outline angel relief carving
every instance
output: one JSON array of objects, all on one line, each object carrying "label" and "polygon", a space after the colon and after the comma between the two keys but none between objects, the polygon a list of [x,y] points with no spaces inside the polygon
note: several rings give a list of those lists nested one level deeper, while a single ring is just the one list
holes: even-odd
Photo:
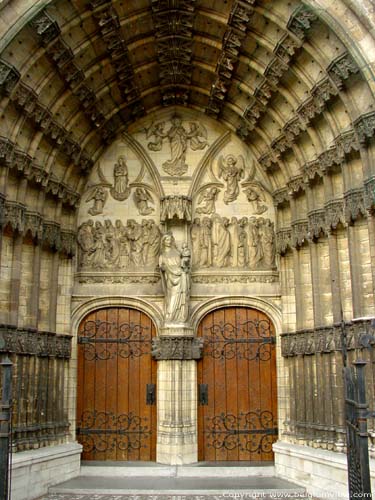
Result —
[{"label": "angel relief carving", "polygon": [[86,198],[86,204],[93,200],[93,205],[88,211],[89,214],[93,216],[98,215],[103,213],[104,206],[106,202],[108,197],[108,193],[104,186],[100,185],[94,185],[89,191]]},{"label": "angel relief carving", "polygon": [[137,187],[133,195],[133,200],[138,210],[140,215],[148,215],[152,213],[155,209],[147,205],[150,203],[154,203],[151,195],[149,191],[142,187]]},{"label": "angel relief carving", "polygon": [[202,214],[213,214],[215,211],[215,203],[217,199],[218,195],[220,191],[217,187],[213,186],[214,187],[209,187],[203,190],[199,195],[197,200],[197,204],[201,206],[196,209],[196,212]]},{"label": "angel relief carving", "polygon": [[170,147],[171,159],[164,162],[162,166],[165,171],[172,176],[179,176],[184,174],[188,169],[186,162],[186,156],[188,145],[194,151],[203,149],[208,146],[207,137],[207,132],[204,126],[197,122],[189,122],[189,130],[184,125],[182,119],[179,115],[174,115],[171,120],[171,127],[165,132],[165,122],[159,122],[150,126],[146,131],[146,138],[154,137],[154,141],[148,143],[147,148],[152,151],[161,151],[164,139],[168,139]]},{"label": "angel relief carving", "polygon": [[253,213],[259,215],[263,214],[264,212],[268,210],[268,206],[264,203],[266,200],[265,191],[258,183],[253,183],[245,189],[244,192],[249,202],[253,209]]},{"label": "angel relief carving", "polygon": [[118,201],[124,201],[129,197],[130,193],[130,189],[128,186],[129,181],[128,176],[128,170],[124,156],[120,156],[114,166],[113,172],[114,182],[113,188],[111,186],[110,192],[113,198]]},{"label": "angel relief carving", "polygon": [[228,154],[226,157],[220,156],[219,160],[218,177],[223,179],[226,184],[226,189],[224,193],[224,203],[228,204],[236,200],[239,194],[239,184],[241,180],[245,178],[245,165],[243,157],[240,155],[236,158],[233,154]]}]

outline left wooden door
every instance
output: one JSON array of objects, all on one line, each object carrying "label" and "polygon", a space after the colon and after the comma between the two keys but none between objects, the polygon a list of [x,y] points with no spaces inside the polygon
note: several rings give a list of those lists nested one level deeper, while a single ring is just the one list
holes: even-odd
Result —
[{"label": "left wooden door", "polygon": [[154,461],[156,456],[156,363],[151,356],[151,342],[155,332],[155,328],[150,318],[140,311],[124,308],[107,308],[92,312],[84,318],[79,327],[78,336],[77,439],[83,446],[82,460],[115,461]]}]

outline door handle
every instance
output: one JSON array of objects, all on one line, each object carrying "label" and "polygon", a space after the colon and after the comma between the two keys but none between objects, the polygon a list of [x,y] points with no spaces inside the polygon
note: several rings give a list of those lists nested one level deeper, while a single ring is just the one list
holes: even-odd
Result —
[{"label": "door handle", "polygon": [[155,384],[147,384],[146,387],[146,404],[149,405],[155,405],[156,401],[156,388]]},{"label": "door handle", "polygon": [[199,384],[199,404],[203,406],[204,405],[208,405],[208,384]]}]

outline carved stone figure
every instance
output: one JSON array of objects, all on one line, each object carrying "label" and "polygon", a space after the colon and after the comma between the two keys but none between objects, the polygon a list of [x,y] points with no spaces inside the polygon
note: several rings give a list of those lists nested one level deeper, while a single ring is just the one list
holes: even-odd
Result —
[{"label": "carved stone figure", "polygon": [[218,174],[219,178],[223,178],[226,183],[226,189],[224,193],[224,203],[228,204],[232,202],[237,199],[239,192],[239,184],[240,180],[244,178],[245,174],[245,167],[243,158],[240,154],[236,160],[234,155],[230,154],[225,157],[220,156],[219,161],[219,170]]},{"label": "carved stone figure", "polygon": [[79,249],[79,268],[86,271],[107,270],[119,271],[124,270],[141,271],[145,269],[155,268],[159,259],[161,233],[155,221],[144,219],[141,225],[132,219],[128,220],[126,226],[118,218],[114,225],[110,219],[106,219],[103,225],[99,220],[95,224],[91,219],[82,223],[78,229],[77,238]]},{"label": "carved stone figure", "polygon": [[161,245],[161,252],[159,260],[159,264],[161,275],[164,294],[164,318],[166,324],[182,324],[187,322],[189,309],[190,285],[190,273],[189,275],[190,265],[185,260],[187,256],[183,257],[177,247],[173,236],[170,232],[162,236]]},{"label": "carved stone figure", "polygon": [[214,186],[213,187],[209,187],[202,191],[198,197],[197,204],[202,204],[204,205],[196,209],[196,213],[211,214],[215,213],[215,204],[217,197],[219,193],[219,189]]},{"label": "carved stone figure", "polygon": [[248,187],[243,191],[246,195],[249,202],[253,209],[253,213],[259,215],[263,214],[269,207],[264,203],[266,200],[263,188],[258,185],[253,185]]},{"label": "carved stone figure", "polygon": [[184,126],[180,116],[174,115],[171,120],[171,126],[167,132],[164,131],[165,123],[161,122],[151,126],[146,132],[146,138],[154,136],[155,138],[154,142],[148,143],[148,148],[153,151],[159,151],[162,149],[163,141],[166,137],[169,141],[171,153],[171,159],[163,163],[163,169],[169,174],[173,176],[179,176],[185,173],[188,169],[186,162],[187,147],[190,145],[191,149],[196,150],[204,149],[208,145],[207,140],[207,132],[203,125],[196,122],[190,122],[190,127],[188,131]]},{"label": "carved stone figure", "polygon": [[140,215],[147,215],[151,214],[154,210],[154,208],[148,206],[148,203],[153,203],[153,200],[151,195],[147,189],[141,187],[137,187],[133,195],[133,199],[136,206],[138,210]]},{"label": "carved stone figure", "polygon": [[230,253],[231,246],[230,239],[230,234],[227,228],[229,222],[227,218],[223,218],[218,215],[214,215],[212,219],[212,229],[211,233],[212,249],[212,262],[213,266],[218,267],[226,267]]},{"label": "carved stone figure", "polygon": [[99,185],[94,187],[90,191],[88,196],[86,199],[87,203],[93,200],[93,205],[88,211],[89,214],[93,216],[98,215],[103,213],[104,206],[106,202],[108,197],[108,192],[103,186]]},{"label": "carved stone figure", "polygon": [[269,219],[250,217],[243,217],[239,220],[233,216],[230,221],[227,217],[222,217],[215,213],[211,218],[205,216],[202,220],[195,218],[191,228],[192,256],[195,270],[206,267],[229,268],[246,268],[250,270],[266,269],[270,270],[275,268],[276,244],[274,225]]},{"label": "carved stone figure", "polygon": [[114,178],[114,184],[112,188],[111,186],[110,192],[113,198],[118,201],[124,201],[129,197],[130,193],[130,189],[128,186],[129,179],[128,178],[128,170],[124,156],[120,156],[114,166],[113,174]]},{"label": "carved stone figure", "polygon": [[191,221],[192,217],[191,208],[191,198],[187,196],[181,195],[170,195],[161,198],[161,211],[160,220],[163,222],[176,218],[180,220]]}]

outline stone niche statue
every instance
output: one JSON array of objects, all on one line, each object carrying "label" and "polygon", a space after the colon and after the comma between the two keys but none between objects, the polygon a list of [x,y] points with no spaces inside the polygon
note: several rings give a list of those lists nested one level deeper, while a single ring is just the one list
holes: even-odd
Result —
[{"label": "stone niche statue", "polygon": [[164,318],[165,324],[173,325],[174,324],[186,324],[188,320],[189,312],[190,284],[190,259],[191,261],[190,251],[185,243],[181,252],[178,250],[172,233],[167,233],[162,237],[161,244],[161,252],[159,260],[159,264],[161,275],[164,294]]}]

